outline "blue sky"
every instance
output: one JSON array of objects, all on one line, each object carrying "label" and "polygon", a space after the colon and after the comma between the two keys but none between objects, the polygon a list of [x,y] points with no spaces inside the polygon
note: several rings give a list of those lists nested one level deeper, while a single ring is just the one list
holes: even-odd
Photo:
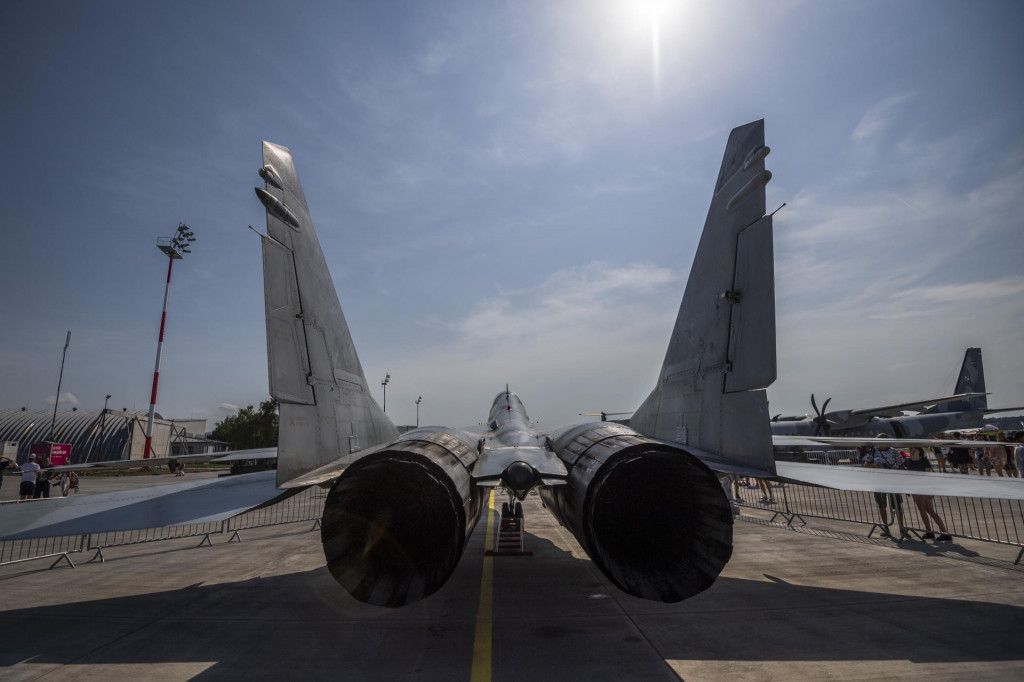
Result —
[{"label": "blue sky", "polygon": [[658,20],[638,2],[594,0],[569,2],[300,2],[295,9],[277,2],[9,2],[0,31],[5,86],[0,201],[4,240],[0,408],[52,406],[65,331],[72,329],[61,406],[98,409],[109,392],[112,406],[147,410],[167,260],[154,246],[183,220],[199,235],[192,255],[174,266],[157,410],[167,416],[217,419],[268,397],[259,241],[246,225],[263,229],[264,210],[253,194],[263,138],[292,148],[310,208],[372,388],[389,372],[388,411],[398,423],[412,423],[420,394],[422,423],[472,424],[485,418],[491,397],[508,381],[536,420],[572,422],[577,412],[633,410],[654,385],[730,128],[765,117],[771,208],[788,203],[775,220],[779,379],[769,391],[772,412],[808,412],[811,391],[840,409],[950,393],[965,347],[982,346],[992,405],[1024,405],[1024,106],[1023,4],[1015,2],[654,2]]}]

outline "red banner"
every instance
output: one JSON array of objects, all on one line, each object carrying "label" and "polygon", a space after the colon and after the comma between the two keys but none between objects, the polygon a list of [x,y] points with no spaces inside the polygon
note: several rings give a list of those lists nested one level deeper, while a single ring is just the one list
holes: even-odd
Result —
[{"label": "red banner", "polygon": [[71,462],[70,461],[72,448],[72,444],[51,444],[50,452],[51,464],[54,466],[62,466]]},{"label": "red banner", "polygon": [[41,443],[36,443],[30,446],[30,453],[36,455],[38,464],[43,465],[43,460],[46,456],[50,456],[50,464],[53,466],[60,466],[70,463],[72,445],[68,444],[48,443],[45,442]]}]

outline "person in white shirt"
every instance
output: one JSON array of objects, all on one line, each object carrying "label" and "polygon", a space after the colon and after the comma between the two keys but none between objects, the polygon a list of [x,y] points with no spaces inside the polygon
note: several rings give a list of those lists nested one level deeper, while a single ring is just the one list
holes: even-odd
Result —
[{"label": "person in white shirt", "polygon": [[36,454],[30,454],[27,461],[20,466],[21,478],[20,490],[19,492],[21,500],[28,500],[33,499],[37,477],[41,467],[35,462]]}]

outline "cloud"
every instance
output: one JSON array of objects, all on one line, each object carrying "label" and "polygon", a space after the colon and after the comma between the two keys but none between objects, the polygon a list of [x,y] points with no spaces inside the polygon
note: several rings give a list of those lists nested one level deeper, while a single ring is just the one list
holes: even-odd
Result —
[{"label": "cloud", "polygon": [[909,100],[913,97],[913,93],[908,92],[891,96],[872,106],[863,116],[851,135],[851,139],[857,142],[862,142],[876,135],[886,128],[898,105]]},{"label": "cloud", "polygon": [[398,420],[415,418],[412,406],[417,395],[423,395],[421,423],[430,423],[431,414],[445,415],[447,424],[472,424],[486,417],[487,402],[508,383],[523,398],[531,414],[544,419],[546,424],[579,422],[578,412],[601,410],[616,411],[634,408],[654,385],[683,288],[680,273],[644,263],[613,267],[598,261],[587,265],[558,271],[537,287],[503,294],[481,301],[473,312],[452,323],[453,341],[418,350],[406,356],[402,365],[388,365],[393,379],[388,391],[389,414],[396,410]]},{"label": "cloud", "polygon": [[436,40],[430,42],[419,56],[417,62],[419,70],[424,73],[432,76],[440,74],[452,60],[456,50],[456,46],[450,41]]},{"label": "cloud", "polygon": [[994,303],[993,299],[1024,294],[1024,276],[1011,276],[996,280],[954,284],[926,286],[914,288],[895,294],[894,299],[910,299],[935,303],[978,302]]},{"label": "cloud", "polygon": [[630,318],[635,316],[618,309],[626,302],[664,287],[678,280],[678,275],[667,268],[641,264],[614,267],[602,262],[594,262],[584,266],[557,271],[537,288],[518,293],[512,293],[482,302],[475,313],[456,323],[461,338],[472,341],[497,342],[505,345],[536,336],[539,330],[548,335],[604,326],[609,316],[623,314]]},{"label": "cloud", "polygon": [[[59,408],[60,406],[69,407],[80,407],[80,400],[73,394],[69,392],[62,392],[57,403]],[[55,395],[51,394],[46,397],[45,402],[52,405],[54,403]]]},{"label": "cloud", "polygon": [[231,414],[239,412],[241,408],[239,406],[228,403],[222,403],[219,407],[220,411],[226,414]]}]

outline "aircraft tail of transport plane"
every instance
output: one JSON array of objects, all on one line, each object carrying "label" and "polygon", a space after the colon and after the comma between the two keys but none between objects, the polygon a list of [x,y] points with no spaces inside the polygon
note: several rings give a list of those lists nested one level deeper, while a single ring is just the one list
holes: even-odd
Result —
[{"label": "aircraft tail of transport plane", "polygon": [[931,414],[961,412],[984,412],[988,407],[981,348],[968,348],[965,353],[954,392],[955,395],[974,394],[966,397],[936,404],[922,411],[922,414]]}]

